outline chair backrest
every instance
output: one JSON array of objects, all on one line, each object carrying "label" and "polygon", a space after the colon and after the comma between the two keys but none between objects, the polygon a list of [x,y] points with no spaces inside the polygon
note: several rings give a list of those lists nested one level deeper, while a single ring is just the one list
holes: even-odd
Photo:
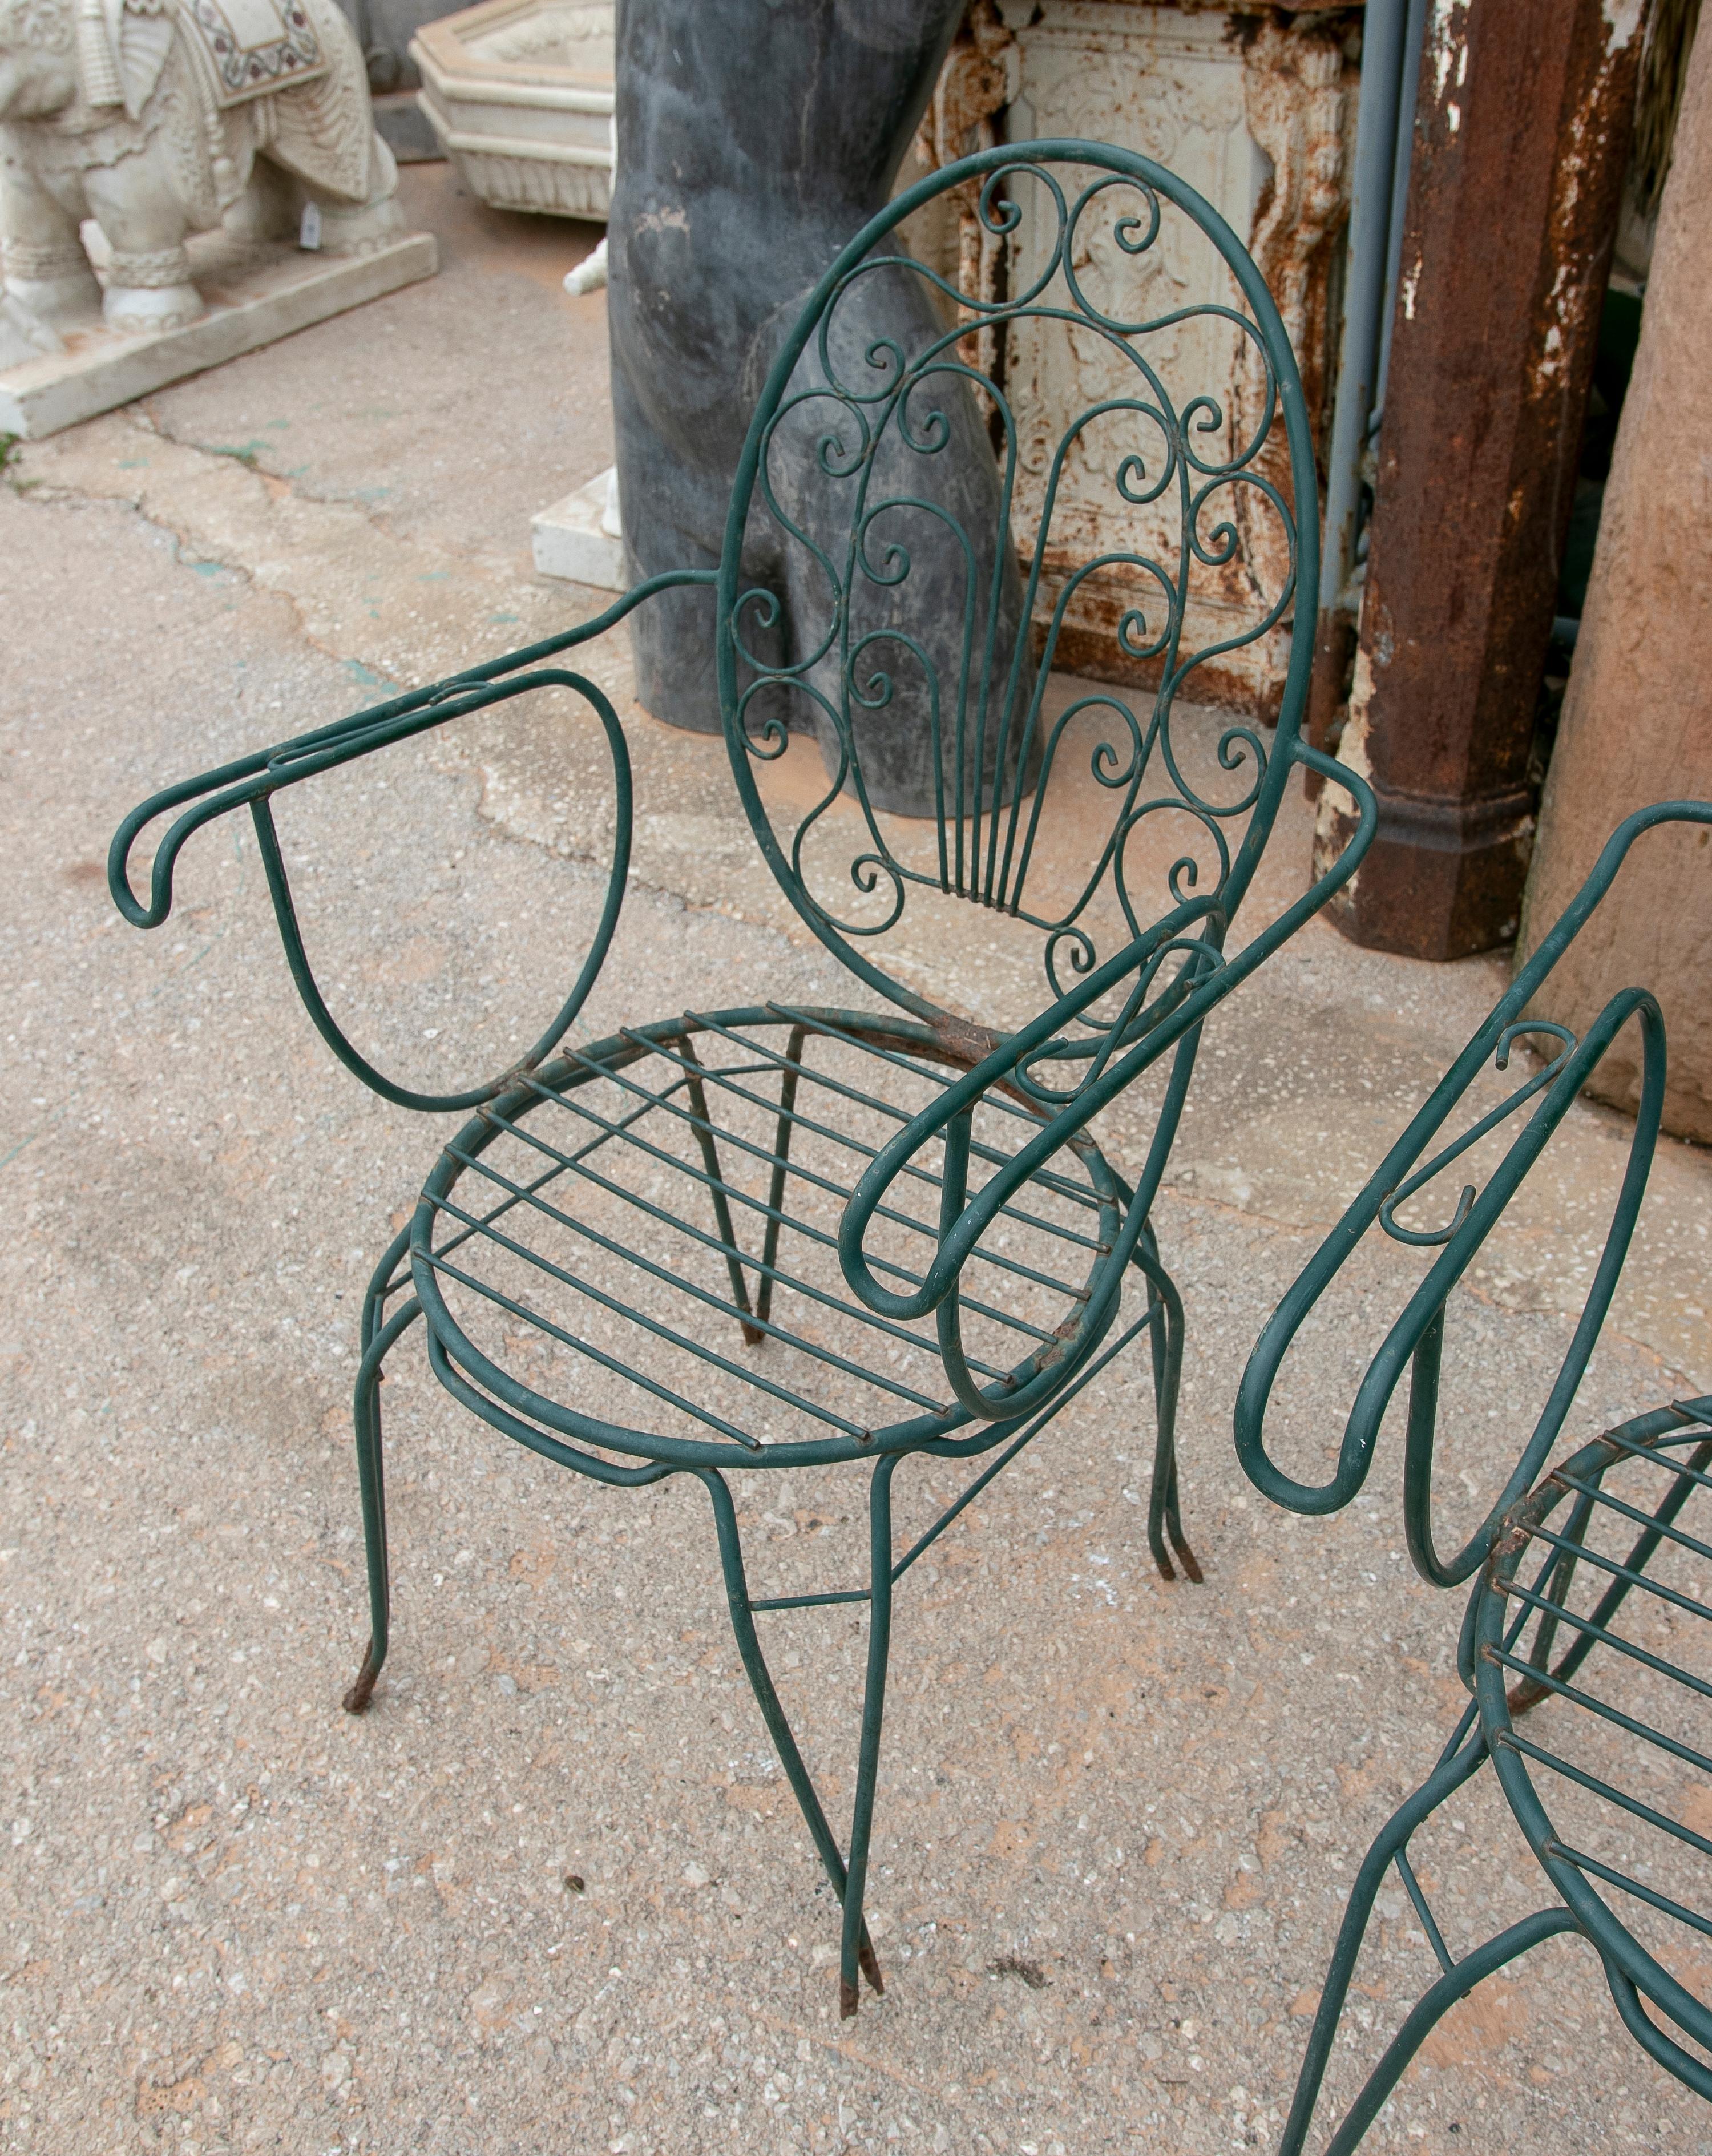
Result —
[{"label": "chair backrest", "polygon": [[[1155,162],[1110,146],[1056,140],[987,151],[939,172],[895,201],[852,241],[808,298],[761,393],[733,492],[719,583],[718,667],[728,749],[746,811],[773,873],[806,922],[853,973],[917,1015],[940,1018],[932,967],[977,926],[922,922],[947,903],[977,906],[1038,942],[1042,998],[1057,996],[1191,896],[1208,901],[1201,933],[1222,937],[1271,831],[1307,694],[1318,572],[1316,473],[1301,382],[1279,312],[1248,250],[1207,202]],[[897,228],[935,198],[956,197],[982,290],[966,291],[905,250]],[[1259,710],[1230,711],[1233,655],[1270,640],[1281,684],[1270,742]],[[1195,708],[1217,675],[1224,713]]]}]

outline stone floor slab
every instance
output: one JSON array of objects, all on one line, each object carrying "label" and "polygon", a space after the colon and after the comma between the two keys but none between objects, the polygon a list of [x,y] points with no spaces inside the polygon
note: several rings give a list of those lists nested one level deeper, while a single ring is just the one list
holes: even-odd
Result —
[{"label": "stone floor slab", "polygon": [[120,336],[99,326],[67,332],[64,350],[28,360],[0,375],[0,434],[38,440],[434,274],[438,254],[433,235],[416,231],[359,255],[325,257],[284,244],[262,247],[216,233],[191,243],[192,270],[209,308],[195,323],[154,333]]}]

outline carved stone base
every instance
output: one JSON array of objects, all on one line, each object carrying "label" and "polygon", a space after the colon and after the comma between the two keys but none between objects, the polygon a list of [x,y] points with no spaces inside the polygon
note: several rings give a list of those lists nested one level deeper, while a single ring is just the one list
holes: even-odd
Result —
[{"label": "carved stone base", "polygon": [[[1535,829],[1531,790],[1527,786],[1458,802],[1409,797],[1377,787],[1378,824],[1372,844],[1354,880],[1328,904],[1325,916],[1353,942],[1367,947],[1439,963],[1458,959],[1507,943],[1516,933]],[[1331,867],[1355,832],[1346,795],[1329,784],[1320,798],[1314,860],[1315,875]]]},{"label": "carved stone base", "polygon": [[531,519],[533,560],[536,572],[597,588],[623,592],[628,588],[621,530],[617,512],[616,471],[609,469]]},{"label": "carved stone base", "polygon": [[406,234],[359,257],[331,258],[283,244],[263,244],[214,232],[189,243],[194,281],[207,302],[207,313],[185,326],[125,336],[95,324],[64,329],[64,349],[0,371],[0,434],[38,439],[428,275],[437,269],[436,242],[427,234]]},{"label": "carved stone base", "polygon": [[608,0],[480,0],[480,4],[422,25],[409,53],[423,77],[418,100],[442,146],[474,193],[494,208],[605,221],[612,191],[614,9]]}]

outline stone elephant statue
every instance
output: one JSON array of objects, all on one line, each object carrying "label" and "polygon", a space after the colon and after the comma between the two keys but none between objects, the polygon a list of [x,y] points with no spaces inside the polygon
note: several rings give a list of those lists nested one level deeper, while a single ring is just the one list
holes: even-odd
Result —
[{"label": "stone elephant statue", "polygon": [[[394,159],[374,131],[363,59],[337,0],[0,0],[0,238],[4,248],[4,290],[10,301],[54,330],[103,312],[109,326],[123,333],[179,326],[204,311],[184,244],[187,235],[221,225],[256,239],[297,234],[307,204],[315,204],[326,252],[363,253],[402,231]],[[107,243],[104,295],[79,232],[92,218]]]}]

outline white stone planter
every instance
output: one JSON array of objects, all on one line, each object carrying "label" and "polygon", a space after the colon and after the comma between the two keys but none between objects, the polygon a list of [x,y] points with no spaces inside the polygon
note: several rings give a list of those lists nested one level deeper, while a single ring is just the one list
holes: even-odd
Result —
[{"label": "white stone planter", "polygon": [[613,0],[483,0],[483,3],[424,25],[409,49],[423,79],[418,100],[448,154],[474,193],[495,208],[605,221],[612,182],[614,40]]}]

